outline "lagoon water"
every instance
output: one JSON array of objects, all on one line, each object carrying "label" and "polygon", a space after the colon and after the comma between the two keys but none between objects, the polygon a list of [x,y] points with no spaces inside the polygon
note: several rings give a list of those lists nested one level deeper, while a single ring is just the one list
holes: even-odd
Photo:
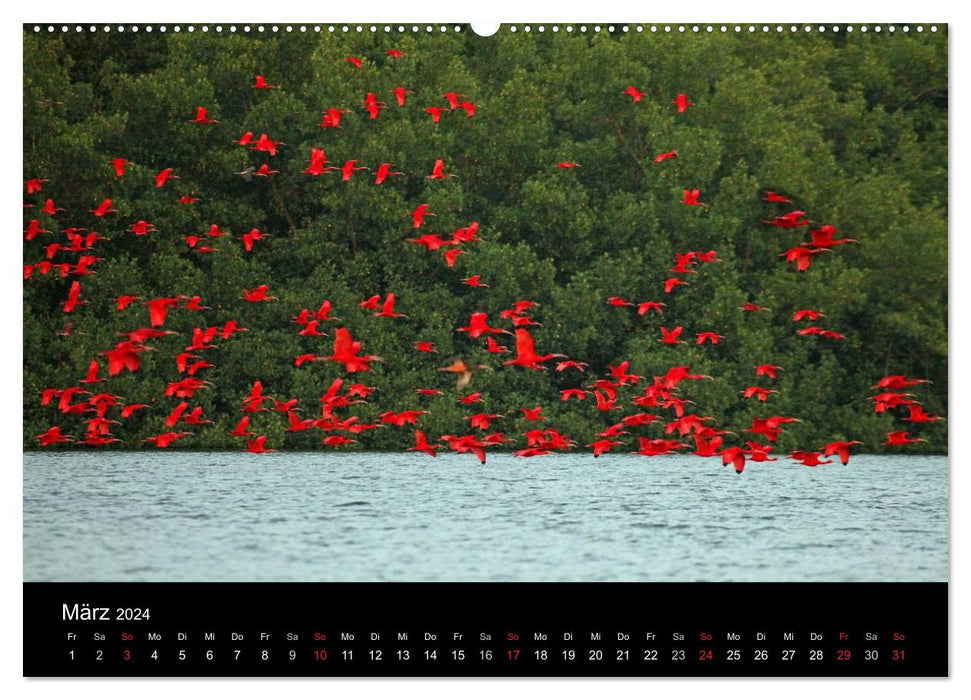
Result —
[{"label": "lagoon water", "polygon": [[948,574],[948,458],[856,455],[846,468],[838,464],[809,468],[786,461],[749,465],[740,477],[716,460],[687,456],[606,455],[596,460],[588,453],[523,459],[495,453],[483,467],[472,456],[356,453],[122,452],[25,452],[24,457],[24,581],[946,581]]}]

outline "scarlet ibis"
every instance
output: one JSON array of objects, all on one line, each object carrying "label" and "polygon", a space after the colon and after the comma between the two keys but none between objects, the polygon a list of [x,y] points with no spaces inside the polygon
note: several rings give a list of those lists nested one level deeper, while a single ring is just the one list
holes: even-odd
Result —
[{"label": "scarlet ibis", "polygon": [[182,401],[170,412],[165,421],[166,427],[174,427],[182,417],[182,415],[188,407],[188,402]]},{"label": "scarlet ibis", "polygon": [[944,419],[940,417],[928,414],[920,404],[916,403],[912,403],[907,407],[909,410],[909,415],[903,420],[915,423],[932,422],[942,420]]},{"label": "scarlet ibis", "polygon": [[255,75],[255,83],[251,86],[255,89],[274,89],[277,87],[266,82],[264,76],[260,75]]},{"label": "scarlet ibis", "polygon": [[763,307],[751,302],[745,302],[741,308],[742,311],[749,312],[767,312],[771,310],[767,307]]},{"label": "scarlet ibis", "polygon": [[829,443],[823,447],[823,456],[828,457],[837,454],[843,466],[847,465],[850,457],[850,450],[853,445],[862,445],[862,442],[854,440],[848,441],[837,441]]},{"label": "scarlet ibis", "polygon": [[524,414],[524,418],[529,421],[537,421],[546,420],[545,416],[541,415],[543,408],[540,406],[532,408],[520,408],[520,411]]},{"label": "scarlet ibis", "polygon": [[778,366],[770,364],[763,364],[755,366],[756,376],[761,376],[765,375],[774,380],[776,379],[778,370],[779,371],[783,369]]},{"label": "scarlet ibis", "polygon": [[670,103],[676,105],[678,113],[682,113],[686,111],[689,107],[695,104],[689,100],[687,95],[683,93],[677,95],[675,99]]},{"label": "scarlet ibis", "polygon": [[384,361],[381,357],[374,355],[358,355],[362,348],[362,344],[354,340],[349,331],[343,327],[337,327],[334,334],[334,346],[332,355],[318,359],[335,362],[343,365],[348,373],[353,373],[361,371],[369,371],[373,362]]},{"label": "scarlet ibis", "polygon": [[556,167],[560,169],[570,169],[580,167],[578,163],[570,161],[571,162],[560,162],[556,164]]},{"label": "scarlet ibis", "polygon": [[317,421],[313,419],[300,419],[297,413],[293,411],[287,411],[288,425],[284,432],[299,432],[304,430],[308,430],[314,427]]},{"label": "scarlet ibis", "polygon": [[252,166],[237,174],[244,176],[244,178],[248,180],[254,177],[268,177],[279,172],[279,171],[271,169],[268,164],[264,163],[257,168]]},{"label": "scarlet ibis", "polygon": [[63,307],[64,313],[71,313],[79,305],[85,304],[88,302],[80,299],[81,288],[79,281],[74,281],[71,286],[69,292],[68,297]]},{"label": "scarlet ibis", "polygon": [[417,341],[412,345],[419,351],[425,353],[437,353],[437,351],[434,347],[435,343],[431,341]]},{"label": "scarlet ibis", "polygon": [[707,251],[692,251],[697,259],[699,263],[719,263],[724,262],[717,257],[717,251],[713,250]]},{"label": "scarlet ibis", "polygon": [[639,449],[632,453],[647,456],[653,456],[664,455],[689,446],[686,444],[675,440],[659,439],[651,439],[644,437],[638,437]]},{"label": "scarlet ibis", "polygon": [[104,199],[97,207],[91,211],[95,217],[103,217],[110,213],[117,213],[118,210],[112,208],[112,199]]},{"label": "scarlet ibis", "polygon": [[133,233],[137,236],[143,236],[156,231],[154,225],[143,220],[139,220],[131,225],[129,231]]},{"label": "scarlet ibis", "polygon": [[509,347],[498,344],[494,338],[490,335],[491,336],[487,336],[487,345],[486,349],[489,353],[496,354],[501,354],[510,353]]},{"label": "scarlet ibis", "polygon": [[927,442],[927,440],[920,438],[913,438],[909,437],[907,432],[903,431],[888,432],[887,439],[882,445],[892,445],[896,446],[901,445],[910,444],[918,442]]},{"label": "scarlet ibis", "polygon": [[27,241],[33,240],[39,233],[50,233],[49,230],[40,229],[40,221],[35,219],[30,221],[29,225],[25,231],[26,237],[25,235]]},{"label": "scarlet ibis", "polygon": [[143,410],[149,408],[149,404],[130,404],[122,407],[120,414],[121,419],[126,419],[133,415],[136,411]]},{"label": "scarlet ibis", "polygon": [[654,160],[656,163],[660,163],[666,160],[677,157],[679,151],[675,150],[665,152],[661,153],[655,156]]},{"label": "scarlet ibis", "polygon": [[569,369],[576,369],[582,372],[588,367],[588,363],[571,360],[564,360],[556,364],[555,370],[559,372]]},{"label": "scarlet ibis", "polygon": [[436,215],[432,212],[428,211],[430,205],[426,204],[421,204],[414,210],[411,213],[414,228],[418,230],[424,221],[425,217]]},{"label": "scarlet ibis", "polygon": [[336,108],[329,108],[323,113],[321,122],[318,126],[322,128],[341,128],[341,122],[344,114],[349,114],[351,110]]},{"label": "scarlet ibis", "polygon": [[769,394],[774,393],[779,393],[778,391],[756,386],[750,386],[745,388],[742,392],[744,398],[749,398],[756,397],[759,401],[764,402],[767,400]]},{"label": "scarlet ibis", "polygon": [[470,315],[469,324],[465,327],[460,327],[455,330],[469,333],[470,338],[475,339],[487,333],[499,334],[499,333],[511,335],[510,331],[503,329],[490,327],[487,320],[488,314],[481,312],[477,312]]},{"label": "scarlet ibis", "polygon": [[126,166],[134,164],[124,158],[120,157],[112,159],[111,163],[115,173],[118,178],[122,178],[124,175]]},{"label": "scarlet ibis", "polygon": [[642,98],[646,93],[639,91],[635,86],[629,86],[621,93],[630,96],[634,103],[640,102]]},{"label": "scarlet ibis", "polygon": [[302,171],[305,174],[309,174],[313,176],[319,176],[328,170],[328,166],[326,166],[326,155],[325,150],[311,147],[311,151],[310,162],[307,168]]},{"label": "scarlet ibis", "polygon": [[263,385],[261,380],[255,380],[251,388],[249,396],[243,400],[243,410],[247,412],[255,412],[258,410],[264,410],[261,405],[267,401],[273,400],[273,398],[263,394]]},{"label": "scarlet ibis", "polygon": [[443,97],[448,101],[450,109],[453,111],[459,108],[459,98],[467,96],[464,94],[453,91],[443,94]]},{"label": "scarlet ibis", "polygon": [[811,246],[819,248],[828,248],[849,243],[858,243],[858,240],[850,238],[843,238],[834,240],[832,236],[836,233],[836,228],[830,225],[823,225],[818,229],[809,231],[811,240],[803,245],[807,246]]},{"label": "scarlet ibis", "polygon": [[767,202],[786,203],[791,203],[790,199],[784,195],[771,191],[766,190],[763,195],[762,200]]},{"label": "scarlet ibis", "polygon": [[747,441],[746,443],[750,449],[749,460],[753,462],[761,462],[778,461],[777,458],[768,456],[773,449],[773,447],[768,445],[762,445],[754,441]]},{"label": "scarlet ibis", "polygon": [[252,453],[261,454],[274,452],[275,450],[264,447],[268,436],[264,435],[260,435],[247,443],[247,452]]},{"label": "scarlet ibis", "polygon": [[425,410],[410,409],[399,412],[389,411],[382,413],[379,417],[381,421],[387,423],[400,427],[408,424],[415,425],[420,416],[430,413]]},{"label": "scarlet ibis", "polygon": [[162,188],[169,179],[179,179],[179,176],[173,175],[174,169],[170,167],[162,170],[156,175],[155,182],[155,188]]},{"label": "scarlet ibis", "polygon": [[299,367],[303,364],[307,362],[313,362],[319,359],[317,356],[311,353],[312,354],[306,354],[300,355],[295,358],[295,366]]},{"label": "scarlet ibis", "polygon": [[532,335],[524,328],[517,328],[515,332],[516,344],[516,356],[514,359],[505,361],[503,365],[514,366],[518,366],[530,369],[539,370],[544,369],[542,363],[555,358],[565,358],[565,355],[558,353],[550,353],[542,355],[537,354],[535,347],[535,341]]},{"label": "scarlet ibis", "polygon": [[453,268],[455,261],[459,256],[465,254],[466,251],[459,248],[453,248],[444,252],[444,257],[448,268]]},{"label": "scarlet ibis", "polygon": [[440,107],[432,106],[428,107],[423,110],[430,115],[431,115],[433,123],[440,123],[441,118],[444,110]]},{"label": "scarlet ibis", "polygon": [[362,59],[357,57],[349,56],[344,59],[356,68],[360,69],[362,66]]},{"label": "scarlet ibis", "polygon": [[798,322],[804,319],[809,319],[810,321],[814,321],[822,317],[825,317],[825,314],[819,311],[810,309],[803,309],[799,310],[796,310],[793,315],[793,322]]},{"label": "scarlet ibis", "polygon": [[479,229],[479,221],[473,221],[468,226],[458,228],[452,233],[451,245],[460,245],[465,243],[481,241],[481,239],[476,236]]},{"label": "scarlet ibis", "polygon": [[316,337],[325,336],[326,334],[318,330],[319,321],[315,320],[311,320],[298,332],[298,335],[305,336],[314,336]]},{"label": "scarlet ibis", "polygon": [[153,443],[159,448],[166,448],[174,442],[193,434],[190,432],[168,432],[161,434],[145,438],[144,441]]},{"label": "scarlet ibis", "polygon": [[339,321],[339,318],[330,316],[330,313],[332,309],[332,302],[325,299],[321,304],[321,305],[314,314],[314,319],[321,321]]},{"label": "scarlet ibis", "polygon": [[664,289],[665,293],[670,293],[678,286],[687,285],[688,283],[678,278],[669,278],[664,281]]},{"label": "scarlet ibis", "polygon": [[486,464],[486,454],[484,449],[487,445],[487,441],[478,439],[475,435],[460,436],[442,435],[440,439],[446,440],[449,444],[450,449],[460,454],[471,453],[475,455],[479,460],[481,464]]},{"label": "scarlet ibis", "polygon": [[361,171],[366,171],[370,169],[364,166],[358,166],[356,165],[358,161],[353,159],[345,162],[339,169],[342,175],[342,182],[347,182],[352,179],[354,172]]},{"label": "scarlet ibis", "polygon": [[908,406],[916,402],[907,398],[914,395],[906,393],[885,392],[868,398],[875,401],[875,413],[880,413],[884,412],[888,409],[903,405]]},{"label": "scarlet ibis", "polygon": [[463,418],[463,419],[469,421],[471,426],[483,430],[488,430],[492,421],[499,418],[503,418],[504,416],[498,414],[484,413],[477,413]]},{"label": "scarlet ibis", "polygon": [[28,195],[42,191],[44,182],[48,182],[49,180],[35,177],[27,180],[25,184],[26,190]]},{"label": "scarlet ibis", "polygon": [[825,464],[831,464],[832,460],[821,460],[821,452],[803,451],[791,451],[791,458],[806,466],[817,466]]},{"label": "scarlet ibis", "polygon": [[58,426],[53,426],[43,433],[37,436],[36,439],[43,448],[54,444],[72,442],[72,436],[62,432],[62,429]]},{"label": "scarlet ibis", "polygon": [[466,117],[471,118],[475,116],[477,109],[480,105],[465,100],[460,102],[459,106],[466,112]]},{"label": "scarlet ibis", "polygon": [[277,146],[287,145],[280,141],[275,141],[269,138],[265,132],[260,134],[255,144],[251,146],[251,150],[266,152],[273,156],[277,155]]},{"label": "scarlet ibis", "polygon": [[883,377],[880,381],[871,388],[880,388],[893,390],[897,390],[923,383],[930,383],[930,380],[924,379],[914,379],[904,375],[893,375]]},{"label": "scarlet ibis", "polygon": [[683,194],[682,203],[691,206],[708,206],[704,203],[699,201],[700,191],[697,187],[693,189],[684,189]]},{"label": "scarlet ibis", "polygon": [[712,332],[703,332],[697,334],[696,344],[701,345],[706,342],[714,345],[719,344],[721,340],[724,340],[725,336]]},{"label": "scarlet ibis", "polygon": [[607,298],[606,302],[608,305],[616,307],[633,306],[635,304],[620,297],[615,296]]},{"label": "scarlet ibis", "polygon": [[385,103],[378,101],[374,93],[367,93],[364,103],[367,112],[372,120],[377,118],[381,110],[387,107]]},{"label": "scarlet ibis", "polygon": [[456,177],[454,174],[446,174],[444,171],[444,159],[436,159],[433,168],[432,173],[425,179],[442,179]]},{"label": "scarlet ibis", "polygon": [[423,431],[415,429],[415,446],[407,448],[407,451],[418,451],[433,457],[437,457],[437,450],[442,448],[441,444],[430,444],[426,435]]},{"label": "scarlet ibis", "polygon": [[469,277],[460,279],[460,281],[468,286],[475,287],[484,287],[488,289],[489,285],[481,282],[481,275],[474,275]]},{"label": "scarlet ibis", "polygon": [[268,289],[268,285],[261,285],[252,289],[244,289],[243,299],[248,302],[254,303],[264,301],[278,300],[278,297],[267,295]]},{"label": "scarlet ibis", "polygon": [[48,198],[45,203],[42,212],[53,216],[58,212],[65,211],[65,209],[60,207],[56,207],[53,199]]},{"label": "scarlet ibis", "polygon": [[740,447],[731,447],[721,451],[722,463],[725,465],[732,464],[736,474],[741,474],[744,469],[746,461],[746,455],[747,451]]},{"label": "scarlet ibis", "polygon": [[250,416],[244,416],[233,429],[228,433],[231,435],[237,437],[247,437],[255,435],[255,434],[249,431]]},{"label": "scarlet ibis", "polygon": [[625,426],[633,427],[649,425],[660,419],[660,416],[643,412],[623,417],[621,421]]},{"label": "scarlet ibis", "polygon": [[405,239],[409,242],[418,245],[425,246],[429,252],[433,252],[450,245],[451,243],[442,239],[438,234],[425,234],[417,238],[411,239]]},{"label": "scarlet ibis", "polygon": [[394,308],[396,299],[394,293],[388,293],[381,307],[381,310],[372,315],[376,317],[397,318],[407,318],[407,316],[399,313],[395,313]]},{"label": "scarlet ibis", "polygon": [[824,252],[833,252],[828,248],[810,248],[799,246],[789,249],[783,253],[780,253],[780,257],[785,257],[787,262],[792,262],[796,264],[797,270],[804,271],[811,267],[812,257]]},{"label": "scarlet ibis", "polygon": [[98,377],[99,367],[99,362],[95,358],[90,364],[85,379],[81,379],[81,383],[96,383],[106,381],[102,378]]},{"label": "scarlet ibis", "polygon": [[200,106],[196,106],[196,114],[194,118],[187,121],[194,123],[218,123],[218,121],[209,117],[208,114],[207,108]]},{"label": "scarlet ibis", "polygon": [[650,311],[654,311],[659,315],[663,314],[662,308],[667,307],[665,303],[653,301],[645,301],[647,302],[642,302],[637,305],[637,313],[642,316],[647,314]]},{"label": "scarlet ibis", "polygon": [[679,338],[683,331],[683,326],[678,326],[669,331],[663,326],[660,327],[662,336],[660,342],[671,345],[680,344],[685,344],[686,341],[680,340]]},{"label": "scarlet ibis", "polygon": [[803,336],[812,335],[820,335],[820,336],[836,340],[845,340],[846,336],[837,332],[816,327],[809,327],[798,331],[797,330],[797,335]]},{"label": "scarlet ibis", "polygon": [[762,224],[783,228],[793,228],[810,225],[811,222],[804,218],[807,214],[801,210],[795,210],[786,214],[773,217],[771,220],[764,220]]},{"label": "scarlet ibis", "polygon": [[393,91],[397,101],[398,106],[401,107],[405,106],[406,98],[407,94],[413,94],[414,91],[403,87],[396,87]]}]

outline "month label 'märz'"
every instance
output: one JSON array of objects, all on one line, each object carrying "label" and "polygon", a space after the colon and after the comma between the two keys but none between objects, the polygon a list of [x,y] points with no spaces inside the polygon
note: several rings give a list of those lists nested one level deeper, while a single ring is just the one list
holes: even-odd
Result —
[{"label": "month label 'm\u00e4rz'", "polygon": [[[412,675],[797,676],[878,676],[947,675],[947,627],[928,620],[946,620],[947,584],[798,584],[799,594],[814,602],[793,610],[791,587],[778,584],[25,584],[25,598],[38,613],[34,623],[25,627],[26,675]],[[460,616],[435,601],[463,599],[478,601]],[[924,602],[922,609],[898,610],[890,602],[899,595]],[[726,609],[720,600],[728,594],[744,613]],[[570,609],[562,600],[588,600],[589,606]],[[656,610],[644,606],[644,600],[665,600],[668,604]],[[343,601],[339,607],[320,603],[324,600]],[[257,608],[246,603],[257,598],[265,603]]]}]

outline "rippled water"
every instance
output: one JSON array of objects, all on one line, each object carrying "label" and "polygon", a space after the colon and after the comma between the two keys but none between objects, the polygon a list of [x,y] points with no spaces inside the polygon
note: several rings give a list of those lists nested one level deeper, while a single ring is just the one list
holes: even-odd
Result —
[{"label": "rippled water", "polygon": [[782,462],[749,465],[740,477],[714,460],[685,456],[563,455],[526,459],[491,454],[483,467],[469,455],[442,455],[434,459],[412,454],[277,453],[261,456],[235,452],[199,453],[161,452],[147,453],[24,453],[24,580],[123,581],[569,581],[947,581],[947,458],[854,455],[849,466],[806,467]]}]

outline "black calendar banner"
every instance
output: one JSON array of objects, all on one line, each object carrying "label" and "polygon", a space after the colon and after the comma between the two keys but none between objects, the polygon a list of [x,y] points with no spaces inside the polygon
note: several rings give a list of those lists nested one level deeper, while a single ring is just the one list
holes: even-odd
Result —
[{"label": "black calendar banner", "polygon": [[539,23],[494,25],[219,22],[146,24],[32,23],[22,25],[23,486],[24,674],[28,676],[790,676],[942,676],[948,675],[949,477],[948,233],[949,29],[946,23],[779,24]]},{"label": "black calendar banner", "polygon": [[25,676],[656,676],[946,676],[948,672],[947,583],[803,584],[757,583],[571,583],[549,584],[517,583],[281,583],[277,584],[157,583],[25,583]]}]

